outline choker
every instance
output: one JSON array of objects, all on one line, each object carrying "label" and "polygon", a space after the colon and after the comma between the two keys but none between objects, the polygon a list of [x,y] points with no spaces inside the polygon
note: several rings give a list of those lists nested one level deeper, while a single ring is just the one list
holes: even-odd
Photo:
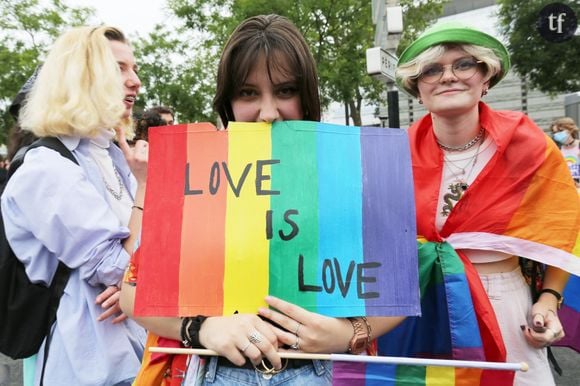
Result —
[{"label": "choker", "polygon": [[474,146],[474,145],[480,141],[484,133],[484,128],[482,127],[481,126],[480,130],[476,136],[471,140],[465,144],[461,146],[455,147],[448,146],[443,144],[436,138],[437,143],[440,148],[446,151],[453,152],[458,152],[467,150]]}]

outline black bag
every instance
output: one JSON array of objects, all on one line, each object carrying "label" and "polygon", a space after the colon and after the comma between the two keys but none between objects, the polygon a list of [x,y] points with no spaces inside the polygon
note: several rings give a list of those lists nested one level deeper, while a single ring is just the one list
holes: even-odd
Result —
[{"label": "black bag", "polygon": [[[11,248],[6,237],[2,215],[0,217],[0,351],[14,359],[25,358],[37,353],[45,337],[49,336],[51,327],[56,319],[56,312],[70,274],[70,269],[60,261],[50,287],[40,284],[31,283],[25,271],[24,266],[17,258]],[[37,140],[15,156],[10,165],[8,176],[8,180],[23,162],[26,151],[41,146],[47,147],[58,152],[64,157],[78,165],[77,161],[72,154],[59,139],[52,137],[46,137]],[[49,338],[45,348],[45,359],[48,352]]]}]

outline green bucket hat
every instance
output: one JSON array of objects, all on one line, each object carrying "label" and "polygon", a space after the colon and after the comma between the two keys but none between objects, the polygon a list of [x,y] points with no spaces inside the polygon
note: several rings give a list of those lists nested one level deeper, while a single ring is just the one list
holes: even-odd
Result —
[{"label": "green bucket hat", "polygon": [[505,46],[498,40],[492,36],[459,22],[446,22],[437,24],[424,32],[404,50],[399,59],[398,66],[407,63],[429,48],[436,45],[447,43],[462,43],[485,47],[493,50],[499,58],[501,63],[502,71],[490,80],[490,88],[499,82],[508,72],[511,64],[509,54]]}]

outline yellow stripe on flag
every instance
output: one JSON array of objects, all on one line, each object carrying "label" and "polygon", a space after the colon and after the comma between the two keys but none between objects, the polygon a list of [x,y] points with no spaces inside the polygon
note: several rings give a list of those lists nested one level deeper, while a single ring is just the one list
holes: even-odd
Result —
[{"label": "yellow stripe on flag", "polygon": [[429,366],[426,368],[425,385],[428,386],[451,386],[455,385],[455,368],[449,367],[439,367]]},{"label": "yellow stripe on flag", "polygon": [[[263,299],[268,292],[269,262],[269,243],[265,234],[265,215],[270,206],[270,195],[256,195],[256,160],[267,160],[271,159],[271,124],[252,124],[252,128],[245,127],[244,123],[229,123],[229,162],[228,166],[234,185],[238,184],[245,168],[251,164],[238,196],[236,197],[223,173],[221,184],[228,184],[226,228],[224,295],[224,315],[230,315],[236,311],[243,313],[256,313],[259,305],[267,306]],[[268,180],[262,182],[264,191],[271,187]],[[270,174],[270,168],[264,168],[263,174]],[[263,216],[256,216],[256,213],[263,213]],[[235,135],[243,131],[244,135]]]}]

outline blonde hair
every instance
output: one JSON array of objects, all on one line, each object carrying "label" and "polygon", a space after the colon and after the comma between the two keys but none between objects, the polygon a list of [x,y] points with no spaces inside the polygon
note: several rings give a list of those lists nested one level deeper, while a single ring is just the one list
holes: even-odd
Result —
[{"label": "blonde hair", "polygon": [[20,115],[20,123],[23,129],[31,131],[38,137],[63,135],[70,136],[93,137],[97,135],[100,129],[122,127],[132,138],[133,132],[131,118],[121,118],[126,110],[123,100],[125,96],[119,67],[111,49],[109,41],[118,41],[128,44],[121,30],[111,27],[101,27],[83,27],[75,28],[63,34],[57,39],[44,62]]},{"label": "blonde hair", "polygon": [[402,65],[396,69],[396,76],[400,84],[407,92],[415,97],[419,96],[418,86],[417,83],[424,67],[440,58],[445,52],[454,49],[458,49],[473,57],[478,61],[482,61],[485,68],[484,73],[485,81],[491,80],[495,77],[501,77],[502,69],[500,60],[493,50],[485,47],[468,44],[462,44],[451,43],[447,44],[442,44],[431,47],[423,52],[412,60]]},{"label": "blonde hair", "polygon": [[551,123],[550,127],[551,131],[556,132],[560,131],[567,130],[571,133],[574,138],[577,138],[579,129],[576,125],[575,121],[569,117],[563,117],[555,120]]}]

